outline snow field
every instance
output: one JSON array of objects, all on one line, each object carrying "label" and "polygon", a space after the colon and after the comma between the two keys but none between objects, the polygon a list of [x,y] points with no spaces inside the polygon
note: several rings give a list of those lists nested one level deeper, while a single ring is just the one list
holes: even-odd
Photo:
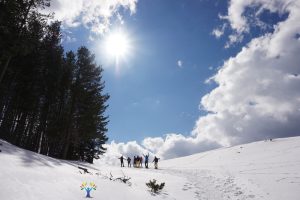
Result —
[{"label": "snow field", "polygon": [[[123,168],[106,164],[97,160],[93,166],[85,163],[65,161],[51,158],[18,148],[4,141],[0,141],[2,143],[0,155],[0,199],[11,200],[52,200],[85,199],[85,191],[80,190],[81,182],[95,182],[98,190],[90,192],[93,199],[122,199],[126,200],[141,199],[169,199],[188,200],[192,199],[211,200],[243,200],[247,199],[278,200],[286,199],[291,200],[298,200],[300,196],[300,137],[293,137],[251,143],[228,148],[223,148],[180,158],[160,162],[158,170],[153,169],[153,164],[150,164],[150,169],[140,168]],[[165,187],[161,193],[157,195],[150,193],[145,183],[155,178],[159,183],[166,182]],[[110,180],[110,173],[114,178],[126,176],[130,177],[130,184],[126,184],[119,181]],[[77,166],[86,167],[93,174],[84,174]]]}]

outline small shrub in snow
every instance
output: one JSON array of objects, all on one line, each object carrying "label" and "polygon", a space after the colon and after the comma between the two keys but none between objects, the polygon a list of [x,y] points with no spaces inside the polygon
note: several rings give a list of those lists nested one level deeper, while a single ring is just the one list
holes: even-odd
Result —
[{"label": "small shrub in snow", "polygon": [[110,175],[109,179],[113,181],[120,181],[124,183],[129,185],[130,186],[131,186],[131,182],[129,181],[131,178],[127,176],[122,172],[123,173],[123,177],[120,177],[114,178],[111,172],[110,171]]},{"label": "small shrub in snow", "polygon": [[151,180],[147,183],[146,184],[151,190],[151,192],[156,193],[157,193],[163,189],[165,185],[165,183],[158,184],[154,178],[151,182]]}]

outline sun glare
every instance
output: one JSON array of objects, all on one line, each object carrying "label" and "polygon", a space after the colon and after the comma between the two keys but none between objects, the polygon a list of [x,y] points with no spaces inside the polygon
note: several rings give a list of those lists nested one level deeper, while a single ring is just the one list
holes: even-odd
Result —
[{"label": "sun glare", "polygon": [[118,58],[126,56],[129,52],[129,49],[130,47],[128,38],[125,33],[119,31],[117,32],[112,33],[107,37],[105,47],[106,45],[106,52],[111,56]]}]

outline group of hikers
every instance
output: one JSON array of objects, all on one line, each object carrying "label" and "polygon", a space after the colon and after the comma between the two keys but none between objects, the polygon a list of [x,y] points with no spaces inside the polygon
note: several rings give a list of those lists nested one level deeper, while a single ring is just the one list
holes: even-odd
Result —
[{"label": "group of hikers", "polygon": [[[144,166],[142,164],[143,162],[144,159],[144,164],[145,168],[148,168],[149,158],[149,152],[148,154],[141,156],[134,156],[133,160],[133,167],[139,168]],[[127,157],[127,159],[123,157],[123,155],[119,158],[121,162],[121,167],[125,167],[124,164],[124,160],[127,160],[128,167],[131,167],[132,166],[131,163],[131,158],[129,157]],[[154,163],[155,170],[156,169],[158,168],[158,160],[161,158],[158,158],[155,156],[152,162]]]}]

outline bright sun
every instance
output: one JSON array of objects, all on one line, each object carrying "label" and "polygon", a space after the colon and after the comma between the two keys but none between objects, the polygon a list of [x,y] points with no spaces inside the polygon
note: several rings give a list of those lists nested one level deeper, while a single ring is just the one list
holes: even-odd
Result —
[{"label": "bright sun", "polygon": [[129,52],[130,46],[128,38],[125,33],[124,33],[120,31],[112,33],[106,38],[105,46],[106,50],[106,51],[109,55],[114,57],[118,59],[118,58],[126,56]]}]

